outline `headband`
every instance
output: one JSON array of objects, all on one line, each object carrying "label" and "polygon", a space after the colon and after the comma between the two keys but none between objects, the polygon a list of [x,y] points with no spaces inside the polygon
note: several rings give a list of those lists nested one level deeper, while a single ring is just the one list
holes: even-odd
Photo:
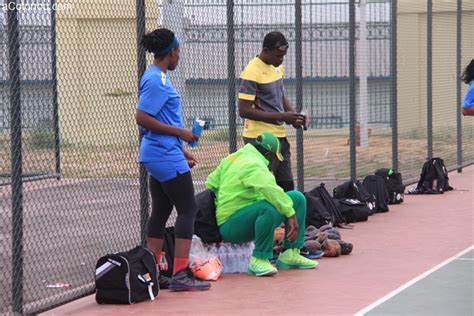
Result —
[{"label": "headband", "polygon": [[159,56],[163,56],[168,53],[174,48],[175,48],[179,47],[179,42],[176,36],[174,36],[172,42],[166,47],[161,50],[159,50],[156,54]]}]

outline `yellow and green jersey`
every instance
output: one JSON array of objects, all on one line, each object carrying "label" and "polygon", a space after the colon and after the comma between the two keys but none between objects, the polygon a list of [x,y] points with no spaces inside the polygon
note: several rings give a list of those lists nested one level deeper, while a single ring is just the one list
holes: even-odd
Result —
[{"label": "yellow and green jersey", "polygon": [[[251,60],[240,76],[240,81],[238,98],[244,100],[253,101],[254,108],[267,112],[284,112],[283,101],[284,97],[283,78],[283,66],[276,67],[265,63],[257,56]],[[246,119],[245,118],[243,136],[249,138],[255,138],[263,132],[270,132],[279,138],[286,137],[285,125],[283,121],[275,121],[271,123]]]}]

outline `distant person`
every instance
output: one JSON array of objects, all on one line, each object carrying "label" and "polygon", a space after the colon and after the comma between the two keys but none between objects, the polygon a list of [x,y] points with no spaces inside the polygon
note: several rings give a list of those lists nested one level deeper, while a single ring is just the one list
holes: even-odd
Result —
[{"label": "distant person", "polygon": [[474,116],[474,59],[472,59],[465,69],[461,78],[461,80],[465,83],[469,85],[468,89],[465,95],[461,111],[463,115],[472,116]]},{"label": "distant person", "polygon": [[193,183],[190,170],[197,162],[193,155],[184,149],[183,142],[191,142],[197,140],[197,136],[183,126],[181,108],[181,98],[171,83],[167,71],[172,71],[177,67],[180,53],[178,40],[172,31],[162,28],[149,33],[143,36],[141,43],[147,51],[154,54],[154,60],[144,73],[140,81],[138,104],[136,114],[136,121],[140,128],[142,136],[139,153],[139,162],[143,164],[150,176],[150,191],[152,203],[152,210],[147,229],[147,245],[155,254],[158,263],[160,262],[166,222],[175,206],[177,214],[174,230],[175,236],[175,252],[173,274],[169,287],[173,290],[206,290],[210,288],[210,283],[198,280],[193,276],[188,266],[188,260],[197,209],[195,200]]},{"label": "distant person", "polygon": [[283,86],[283,60],[288,51],[289,45],[283,34],[279,32],[270,32],[264,37],[262,50],[259,55],[250,60],[248,64],[241,74],[239,87],[238,102],[239,115],[245,119],[243,134],[243,143],[254,143],[258,135],[264,132],[270,132],[279,138],[281,145],[281,150],[284,160],[277,165],[274,172],[277,184],[286,191],[294,190],[294,181],[291,166],[291,160],[290,145],[286,137],[286,131],[285,124],[291,124],[296,128],[302,127],[305,123],[306,118],[301,114],[295,112],[285,93]]},{"label": "distant person", "polygon": [[257,136],[255,142],[247,144],[242,148],[222,160],[219,165],[208,177],[205,183],[206,187],[214,192],[216,197],[216,220],[223,240],[234,243],[242,243],[254,240],[255,246],[248,267],[248,273],[257,276],[273,275],[277,273],[277,269],[269,261],[273,256],[274,229],[284,222],[285,226],[285,239],[283,245],[283,251],[279,256],[275,266],[280,269],[308,269],[316,267],[318,263],[302,256],[299,251],[304,245],[306,210],[306,198],[301,192],[293,190],[285,193],[281,187],[277,185],[275,178],[271,172],[284,159],[280,151],[280,142],[273,134],[266,132]]}]

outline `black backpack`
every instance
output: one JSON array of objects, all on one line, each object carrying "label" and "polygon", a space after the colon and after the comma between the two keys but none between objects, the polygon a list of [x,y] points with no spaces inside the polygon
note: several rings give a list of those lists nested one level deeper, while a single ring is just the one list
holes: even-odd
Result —
[{"label": "black backpack", "polygon": [[311,225],[317,228],[326,225],[331,225],[334,221],[334,216],[327,210],[325,205],[321,201],[318,197],[312,195],[306,192],[304,192],[306,199],[307,206],[306,219],[306,227]]},{"label": "black backpack", "polygon": [[218,243],[222,241],[222,238],[220,234],[216,219],[216,214],[215,201],[215,193],[211,190],[204,190],[195,196],[196,203],[198,207],[198,211],[196,215],[194,226],[194,233],[201,239],[203,243]]},{"label": "black backpack", "polygon": [[402,177],[400,173],[396,172],[392,169],[385,168],[381,168],[376,171],[375,175],[382,177],[385,181],[388,190],[389,196],[389,204],[399,204],[404,202],[404,196],[405,186],[402,181]]},{"label": "black backpack", "polygon": [[152,300],[159,295],[159,286],[157,278],[157,271],[155,255],[151,250],[141,246],[138,246],[126,252],[105,255],[99,259],[96,265],[95,283],[96,287],[96,301],[100,304],[130,304],[142,301]]},{"label": "black backpack", "polygon": [[344,218],[346,223],[350,223],[357,222],[366,221],[368,220],[368,216],[372,214],[367,205],[363,202],[357,199],[349,199],[343,198],[345,199],[334,199],[336,202],[341,213]]},{"label": "black backpack", "polygon": [[345,221],[337,206],[325,187],[324,183],[321,183],[320,185],[307,192],[309,195],[317,197],[325,207],[328,213],[332,216],[333,220],[332,222],[333,226],[339,226],[345,223]]},{"label": "black backpack", "polygon": [[175,247],[175,243],[174,226],[170,226],[172,227],[166,227],[165,229],[163,241],[163,252],[165,252],[165,257],[167,262],[168,268],[167,270],[162,270],[161,269],[160,274],[165,276],[169,278],[171,278],[173,274],[174,262]]},{"label": "black backpack", "polygon": [[362,184],[367,191],[367,192],[375,197],[375,204],[374,213],[386,212],[390,211],[389,210],[388,204],[389,202],[389,195],[387,187],[384,179],[376,175],[369,175],[364,178]]},{"label": "black backpack", "polygon": [[333,193],[333,198],[340,200],[341,199],[351,199],[358,200],[366,204],[369,211],[369,215],[373,215],[375,208],[375,196],[368,193],[367,191],[359,180],[354,181],[350,180],[334,188]]},{"label": "black backpack", "polygon": [[410,194],[441,194],[447,191],[454,190],[449,184],[449,179],[447,170],[444,164],[443,159],[439,158],[431,158],[426,161],[423,166],[419,181],[416,188],[413,189],[408,192]]}]

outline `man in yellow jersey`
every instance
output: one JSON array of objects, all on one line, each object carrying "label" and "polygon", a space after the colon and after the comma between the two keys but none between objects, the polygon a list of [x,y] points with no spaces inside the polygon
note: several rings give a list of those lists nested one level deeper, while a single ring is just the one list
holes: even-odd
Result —
[{"label": "man in yellow jersey", "polygon": [[265,36],[260,54],[252,59],[241,74],[239,87],[238,102],[239,115],[245,119],[244,125],[243,138],[245,144],[250,143],[254,144],[257,136],[264,132],[270,132],[279,138],[281,146],[281,150],[284,160],[278,164],[274,172],[277,183],[285,191],[294,190],[294,184],[290,156],[290,145],[286,137],[285,123],[291,124],[296,128],[302,127],[305,123],[305,116],[295,112],[285,93],[283,86],[283,68],[282,63],[287,52],[289,45],[283,34],[279,32],[270,32]]}]

